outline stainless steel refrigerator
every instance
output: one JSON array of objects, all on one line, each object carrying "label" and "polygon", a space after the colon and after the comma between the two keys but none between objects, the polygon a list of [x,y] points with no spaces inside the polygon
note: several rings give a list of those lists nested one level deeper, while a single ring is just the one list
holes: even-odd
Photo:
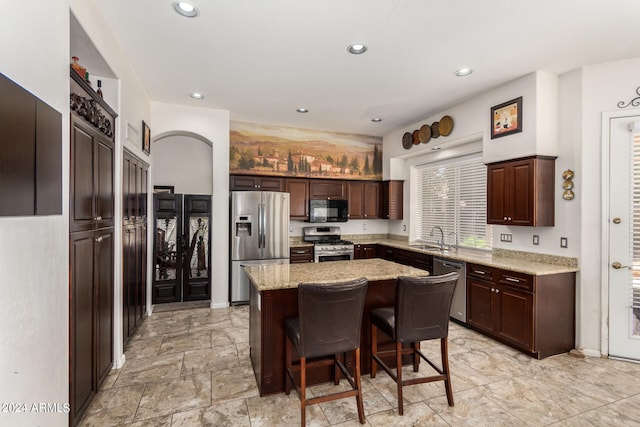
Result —
[{"label": "stainless steel refrigerator", "polygon": [[230,297],[231,304],[240,304],[247,303],[249,299],[249,280],[241,267],[245,265],[268,264],[289,264],[289,231],[290,197],[289,193],[257,191],[239,191],[231,193],[231,234],[230,238],[231,254]]}]

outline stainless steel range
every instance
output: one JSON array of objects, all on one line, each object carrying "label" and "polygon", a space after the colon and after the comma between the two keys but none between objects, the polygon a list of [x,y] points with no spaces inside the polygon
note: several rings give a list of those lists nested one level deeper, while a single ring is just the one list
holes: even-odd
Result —
[{"label": "stainless steel range", "polygon": [[330,226],[316,226],[312,227],[303,227],[303,240],[306,242],[314,243],[314,262],[321,262],[343,260],[350,260],[354,259],[354,246],[353,242],[341,240],[341,232],[340,227]]}]

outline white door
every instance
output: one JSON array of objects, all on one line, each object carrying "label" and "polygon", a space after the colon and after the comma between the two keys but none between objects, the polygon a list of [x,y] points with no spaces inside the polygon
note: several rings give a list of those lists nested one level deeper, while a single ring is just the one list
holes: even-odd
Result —
[{"label": "white door", "polygon": [[609,177],[608,248],[609,320],[609,356],[640,360],[640,116],[636,116],[609,117]]}]

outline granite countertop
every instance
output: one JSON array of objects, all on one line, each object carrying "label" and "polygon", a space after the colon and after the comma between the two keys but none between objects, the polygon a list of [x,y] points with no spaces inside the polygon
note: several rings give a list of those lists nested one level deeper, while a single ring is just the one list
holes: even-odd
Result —
[{"label": "granite countertop", "polygon": [[[379,244],[431,255],[456,261],[461,261],[509,270],[532,275],[546,275],[579,272],[578,262],[576,258],[509,250],[501,249],[495,249],[491,251],[457,248],[445,251],[441,251],[436,248],[430,248],[424,249],[414,246],[405,239],[391,238],[384,235],[342,235],[344,239],[352,241],[356,244]],[[296,247],[312,245],[299,239],[290,239],[290,247]]]},{"label": "granite countertop", "polygon": [[491,252],[480,250],[455,248],[447,251],[441,251],[436,248],[423,249],[412,246],[409,242],[395,239],[360,239],[350,236],[352,241],[356,244],[379,244],[436,256],[442,258],[478,264],[533,275],[548,275],[575,272],[579,271],[577,259],[573,258],[499,249],[495,249]]},{"label": "granite countertop", "polygon": [[382,259],[360,259],[359,260],[296,264],[277,264],[245,266],[244,269],[252,283],[258,291],[274,290],[292,288],[297,288],[298,284],[311,282],[327,284],[364,277],[371,281],[395,279],[399,276],[420,276],[429,275],[426,271],[416,268],[399,264]]}]

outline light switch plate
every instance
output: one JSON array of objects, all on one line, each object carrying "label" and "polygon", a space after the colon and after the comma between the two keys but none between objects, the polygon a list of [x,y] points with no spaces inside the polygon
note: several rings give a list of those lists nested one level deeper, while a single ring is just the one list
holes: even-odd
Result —
[{"label": "light switch plate", "polygon": [[565,237],[561,237],[560,240],[560,247],[563,248],[568,248],[568,239]]},{"label": "light switch plate", "polygon": [[539,235],[533,235],[533,245],[539,245]]}]

